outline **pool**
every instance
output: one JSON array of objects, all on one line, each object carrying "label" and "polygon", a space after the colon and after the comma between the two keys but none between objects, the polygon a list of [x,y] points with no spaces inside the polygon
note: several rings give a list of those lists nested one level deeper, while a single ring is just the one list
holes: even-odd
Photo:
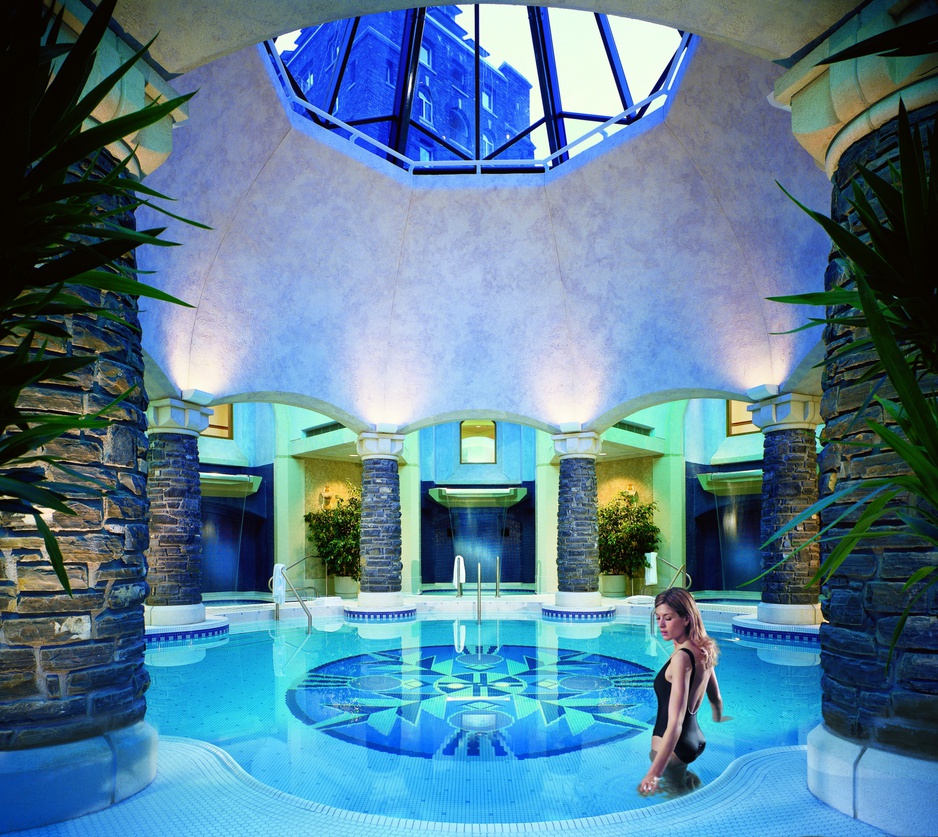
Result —
[{"label": "pool", "polygon": [[[642,625],[615,622],[600,626],[571,626],[534,619],[475,620],[429,619],[392,625],[354,626],[337,621],[317,625],[308,637],[304,625],[232,634],[227,645],[207,649],[203,661],[183,667],[152,664],[147,719],[163,734],[201,739],[222,747],[254,778],[286,793],[342,810],[437,822],[542,822],[624,811],[658,803],[664,797],[641,798],[635,788],[646,770],[655,705],[650,683],[669,653]],[[712,724],[706,707],[701,710],[708,748],[692,768],[704,784],[712,781],[738,756],[764,748],[804,743],[808,732],[820,722],[820,673],[815,653],[791,651],[778,666],[726,635],[719,672],[729,723]]]}]

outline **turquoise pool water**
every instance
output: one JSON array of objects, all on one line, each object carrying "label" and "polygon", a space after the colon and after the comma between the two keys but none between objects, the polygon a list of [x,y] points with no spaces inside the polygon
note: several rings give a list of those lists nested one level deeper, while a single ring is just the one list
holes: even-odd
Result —
[{"label": "turquoise pool water", "polygon": [[[532,620],[459,621],[434,619],[394,625],[356,626],[339,623],[319,626],[307,637],[304,626],[234,634],[226,645],[207,649],[203,661],[187,666],[166,666],[159,650],[147,654],[152,681],[147,718],[161,733],[201,739],[225,748],[255,779],[291,794],[340,809],[437,822],[530,822],[598,815],[655,804],[664,797],[643,798],[634,790],[646,769],[655,705],[650,683],[669,653],[642,625],[620,623],[583,627]],[[767,747],[804,743],[808,732],[820,722],[820,674],[814,654],[794,650],[781,655],[783,666],[767,660],[773,653],[743,646],[726,636],[718,673],[730,722],[713,724],[706,706],[700,711],[708,747],[692,768],[704,784],[713,780],[738,756]]]}]

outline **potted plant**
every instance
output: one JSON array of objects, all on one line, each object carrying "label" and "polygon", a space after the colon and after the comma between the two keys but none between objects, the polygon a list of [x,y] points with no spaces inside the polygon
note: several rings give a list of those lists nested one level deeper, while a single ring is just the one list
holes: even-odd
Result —
[{"label": "potted plant", "polygon": [[[349,485],[349,497],[338,497],[332,505],[308,513],[303,517],[308,527],[308,539],[313,542],[319,556],[323,560],[327,573],[331,573],[336,579],[336,594],[342,595],[341,588],[345,587],[345,595],[354,596],[357,592],[358,581],[360,577],[360,540],[361,506],[360,492],[353,486]],[[348,580],[344,585],[342,579]]]},{"label": "potted plant", "polygon": [[623,595],[625,591],[625,581],[644,571],[648,564],[645,554],[656,552],[660,542],[660,528],[653,522],[657,503],[643,503],[633,494],[621,492],[612,502],[598,508],[598,554],[601,586],[605,595]]}]

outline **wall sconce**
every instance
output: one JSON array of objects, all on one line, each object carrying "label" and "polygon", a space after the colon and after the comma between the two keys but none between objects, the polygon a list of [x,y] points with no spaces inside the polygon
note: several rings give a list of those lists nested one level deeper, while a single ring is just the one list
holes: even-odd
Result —
[{"label": "wall sconce", "polygon": [[636,488],[635,488],[634,484],[628,484],[626,488],[624,493],[630,496],[636,496],[637,492]]}]

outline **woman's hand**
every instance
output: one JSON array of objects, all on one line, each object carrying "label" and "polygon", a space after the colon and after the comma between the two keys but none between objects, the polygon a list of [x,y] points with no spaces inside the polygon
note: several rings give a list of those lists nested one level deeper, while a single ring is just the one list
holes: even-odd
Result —
[{"label": "woman's hand", "polygon": [[644,796],[649,796],[654,794],[659,788],[659,778],[652,773],[650,771],[643,779],[637,789],[640,794]]}]

